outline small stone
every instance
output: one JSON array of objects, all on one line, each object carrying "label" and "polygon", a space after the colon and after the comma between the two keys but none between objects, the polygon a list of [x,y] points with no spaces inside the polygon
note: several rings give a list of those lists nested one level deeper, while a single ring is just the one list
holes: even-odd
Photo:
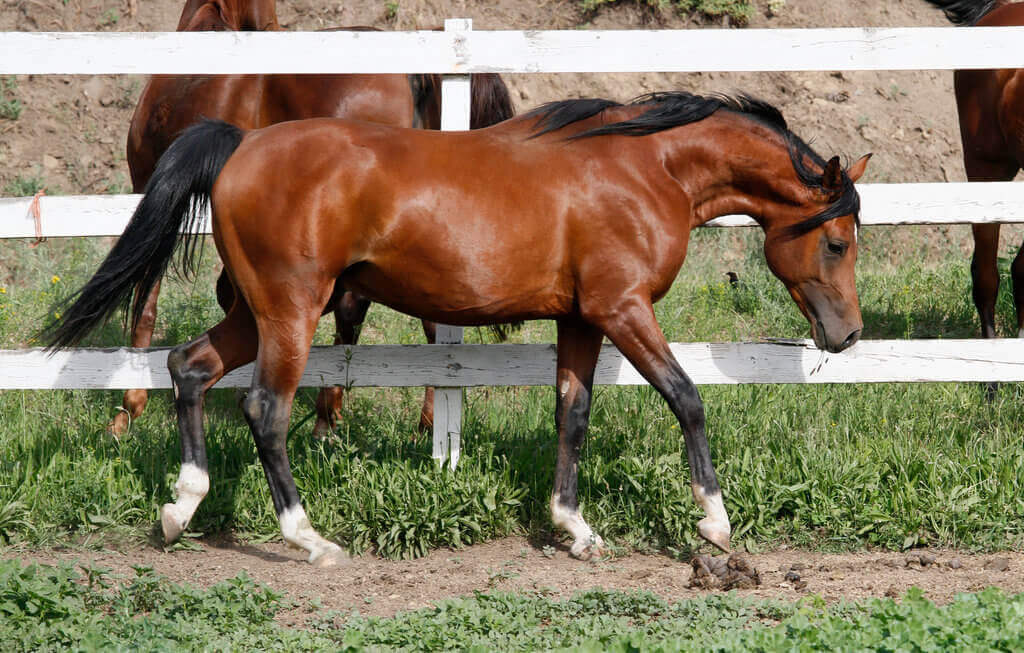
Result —
[{"label": "small stone", "polygon": [[796,582],[801,580],[801,576],[797,572],[790,570],[785,576],[785,580],[791,582]]},{"label": "small stone", "polygon": [[42,158],[43,167],[47,170],[53,170],[57,169],[60,165],[60,161],[55,157],[48,154],[44,154]]},{"label": "small stone", "polygon": [[933,555],[925,553],[922,553],[919,557],[920,564],[924,567],[928,567],[936,562],[936,557]]},{"label": "small stone", "polygon": [[808,569],[808,565],[804,563],[796,562],[798,563],[793,563],[789,568],[794,571],[800,571]]},{"label": "small stone", "polygon": [[957,557],[954,557],[946,562],[945,566],[952,570],[960,569],[962,566],[961,560]]},{"label": "small stone", "polygon": [[1004,557],[999,557],[989,560],[984,567],[987,570],[1002,572],[1009,570],[1009,559]]}]

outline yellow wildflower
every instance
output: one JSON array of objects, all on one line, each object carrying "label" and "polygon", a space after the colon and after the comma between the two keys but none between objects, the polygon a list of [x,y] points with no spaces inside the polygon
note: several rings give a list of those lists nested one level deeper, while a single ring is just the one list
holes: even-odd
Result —
[{"label": "yellow wildflower", "polygon": [[51,279],[51,284],[56,284],[60,281],[60,277],[57,275],[53,275]]}]

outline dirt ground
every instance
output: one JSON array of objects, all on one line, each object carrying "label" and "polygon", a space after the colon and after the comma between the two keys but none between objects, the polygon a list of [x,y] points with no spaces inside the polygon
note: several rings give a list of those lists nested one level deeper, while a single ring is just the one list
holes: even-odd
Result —
[{"label": "dirt ground", "polygon": [[[458,550],[437,550],[421,560],[387,561],[370,554],[352,559],[345,565],[327,569],[313,568],[298,552],[276,542],[256,545],[222,541],[202,541],[202,550],[165,552],[150,545],[132,545],[117,549],[91,550],[3,551],[1,556],[50,564],[61,562],[102,567],[130,579],[135,565],[149,566],[176,582],[206,587],[245,571],[253,579],[286,594],[304,605],[317,598],[325,610],[351,611],[357,609],[362,615],[385,615],[426,607],[439,600],[485,591],[538,591],[560,599],[590,588],[650,591],[670,601],[706,595],[710,590],[690,588],[691,566],[666,555],[629,554],[615,559],[588,563],[572,559],[564,546],[547,547],[517,536]],[[994,585],[1012,593],[1024,591],[1024,552],[976,554],[946,550],[916,550],[907,553],[883,552],[825,554],[786,550],[744,555],[761,576],[758,588],[735,590],[742,596],[795,600],[812,593],[830,602],[888,596],[899,597],[915,585],[930,599],[943,604],[961,592],[975,592]],[[301,609],[282,618],[286,625],[301,625],[305,612]]]}]

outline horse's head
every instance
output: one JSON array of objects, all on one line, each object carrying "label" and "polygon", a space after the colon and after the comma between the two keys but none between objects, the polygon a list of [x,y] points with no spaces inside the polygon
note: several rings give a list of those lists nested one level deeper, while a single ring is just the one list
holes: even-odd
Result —
[{"label": "horse's head", "polygon": [[766,228],[764,249],[768,265],[774,274],[785,284],[791,295],[811,325],[813,340],[819,348],[837,353],[857,343],[863,326],[855,282],[854,266],[857,256],[857,238],[859,198],[853,184],[863,173],[870,155],[865,155],[844,172],[837,156],[833,157],[824,167],[819,187],[808,188],[807,205],[800,210],[804,219],[786,224],[773,223]]}]

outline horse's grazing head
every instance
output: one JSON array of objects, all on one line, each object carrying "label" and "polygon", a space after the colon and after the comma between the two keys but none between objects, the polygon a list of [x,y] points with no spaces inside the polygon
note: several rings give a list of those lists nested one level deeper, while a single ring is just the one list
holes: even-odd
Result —
[{"label": "horse's grazing head", "polygon": [[808,201],[801,214],[809,217],[787,224],[773,223],[765,227],[765,256],[770,269],[785,284],[791,295],[811,325],[814,342],[819,348],[836,353],[857,343],[863,326],[855,282],[854,268],[857,255],[859,216],[859,196],[854,186],[865,170],[870,154],[861,158],[844,172],[837,156],[824,164],[822,172],[818,174],[803,166],[803,157],[792,158],[798,175],[808,188]]}]

